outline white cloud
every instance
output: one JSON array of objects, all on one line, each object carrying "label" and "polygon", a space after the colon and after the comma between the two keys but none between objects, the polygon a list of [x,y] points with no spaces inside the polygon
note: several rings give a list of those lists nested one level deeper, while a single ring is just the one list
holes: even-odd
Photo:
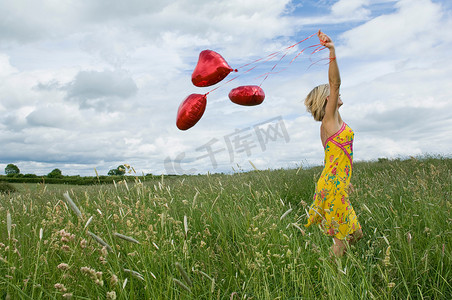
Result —
[{"label": "white cloud", "polygon": [[0,78],[3,78],[17,72],[17,70],[12,66],[11,65],[9,61],[9,57],[6,55],[2,53],[0,53]]},{"label": "white cloud", "polygon": [[[39,107],[31,112],[26,117],[27,125],[34,127],[40,127],[38,126],[46,127],[63,128],[67,129],[74,128],[77,124],[80,119],[74,116],[74,109],[75,108],[60,104],[54,104],[56,105],[43,106]],[[75,113],[78,115],[78,112]]]},{"label": "white cloud", "polygon": [[366,7],[371,2],[368,0],[340,0],[334,4],[331,8],[331,12],[334,17],[354,19],[360,20],[368,18],[371,13]]},{"label": "white cloud", "polygon": [[78,73],[73,81],[63,88],[67,90],[67,96],[68,100],[74,100],[79,102],[81,109],[94,108],[99,111],[110,110],[114,110],[118,102],[133,96],[137,91],[137,87],[133,79],[126,72],[119,70],[113,71],[104,71],[100,72],[94,71],[82,71]]},{"label": "white cloud", "polygon": [[354,28],[340,35],[345,45],[341,49],[342,56],[388,56],[401,55],[404,57],[413,57],[419,54],[431,52],[433,48],[443,43],[445,37],[447,43],[450,42],[450,37],[445,36],[443,29],[451,26],[451,21],[438,3],[434,3],[428,0],[401,0],[396,5],[397,11],[393,13],[379,16],[372,19],[360,26]]}]

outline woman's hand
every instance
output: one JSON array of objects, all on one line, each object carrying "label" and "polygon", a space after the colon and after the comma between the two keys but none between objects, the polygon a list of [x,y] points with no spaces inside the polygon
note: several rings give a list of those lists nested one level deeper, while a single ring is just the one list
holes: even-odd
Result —
[{"label": "woman's hand", "polygon": [[332,49],[334,49],[334,44],[329,36],[319,30],[317,34],[320,41],[320,44],[326,47],[331,50]]},{"label": "woman's hand", "polygon": [[353,183],[350,183],[348,189],[349,194],[356,192],[355,191],[355,189],[353,185],[351,184]]}]

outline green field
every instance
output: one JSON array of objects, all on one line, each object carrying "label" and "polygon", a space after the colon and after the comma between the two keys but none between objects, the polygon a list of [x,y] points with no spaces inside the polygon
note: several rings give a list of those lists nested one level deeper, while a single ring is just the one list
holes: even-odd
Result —
[{"label": "green field", "polygon": [[[318,228],[305,229],[305,206],[311,203],[315,183],[321,171],[320,167],[304,170],[273,170],[221,175],[175,176],[150,179],[129,176],[126,182],[104,185],[81,186],[41,184],[15,184],[18,192],[0,195],[0,299],[17,299],[449,299],[452,294],[452,218],[451,214],[452,180],[452,158],[414,158],[402,160],[355,163],[352,180],[355,190],[350,196],[363,228],[364,238],[335,263],[331,261],[329,251],[332,241],[321,234]],[[82,213],[79,217],[63,195],[66,191]],[[133,238],[138,244],[120,237],[117,233]]]}]

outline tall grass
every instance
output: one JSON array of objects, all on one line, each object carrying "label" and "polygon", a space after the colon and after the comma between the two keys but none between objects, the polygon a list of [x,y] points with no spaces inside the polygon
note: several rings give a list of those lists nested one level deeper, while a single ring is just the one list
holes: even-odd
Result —
[{"label": "tall grass", "polygon": [[[0,195],[0,298],[21,299],[225,299],[448,299],[452,293],[451,252],[451,228],[452,160],[443,158],[425,158],[402,161],[386,161],[355,164],[352,182],[355,188],[351,200],[362,224],[365,237],[342,258],[334,262],[330,258],[331,239],[323,236],[317,228],[304,229],[306,204],[310,204],[315,182],[322,169],[257,171],[227,175],[212,174],[200,176],[162,177],[157,180],[144,181],[138,177],[130,177],[127,182],[86,187],[74,186],[16,185],[17,193]],[[7,224],[7,214],[11,216],[11,224]],[[67,201],[69,196],[77,210]]]}]

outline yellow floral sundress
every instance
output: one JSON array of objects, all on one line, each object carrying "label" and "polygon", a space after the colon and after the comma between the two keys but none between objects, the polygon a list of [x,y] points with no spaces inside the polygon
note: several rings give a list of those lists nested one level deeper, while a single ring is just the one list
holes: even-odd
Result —
[{"label": "yellow floral sundress", "polygon": [[353,144],[354,134],[352,129],[344,122],[339,131],[327,139],[324,145],[325,157],[325,165],[322,173],[317,183],[314,197],[314,201],[309,208],[308,217],[308,223],[304,226],[308,227],[313,224],[318,224],[325,234],[343,240],[349,238],[351,234],[361,227],[355,212],[349,200],[348,192],[352,173],[353,155]]}]

